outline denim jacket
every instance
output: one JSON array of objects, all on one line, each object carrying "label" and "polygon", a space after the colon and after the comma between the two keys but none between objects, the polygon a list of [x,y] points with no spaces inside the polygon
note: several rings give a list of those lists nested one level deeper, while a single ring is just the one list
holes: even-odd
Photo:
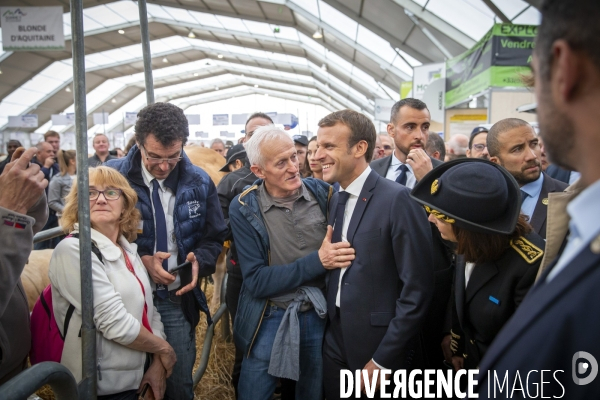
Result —
[{"label": "denim jacket", "polygon": [[[268,233],[262,216],[257,198],[257,188],[264,182],[258,179],[254,184],[232,200],[229,213],[231,227],[236,245],[242,273],[244,279],[240,295],[237,314],[234,323],[234,338],[236,346],[245,353],[249,354],[255,337],[262,321],[262,317],[269,298],[284,291],[288,291],[298,288],[305,282],[321,275],[326,272],[316,251],[287,265],[270,266],[270,247]],[[327,217],[328,202],[333,192],[330,185],[318,179],[307,178],[302,180],[305,185],[315,197],[323,213]],[[272,281],[277,281],[279,285],[273,285]]]}]

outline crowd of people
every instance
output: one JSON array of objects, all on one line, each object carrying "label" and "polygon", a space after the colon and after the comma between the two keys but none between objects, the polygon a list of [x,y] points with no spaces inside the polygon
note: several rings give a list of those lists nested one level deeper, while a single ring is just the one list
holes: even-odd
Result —
[{"label": "crowd of people", "polygon": [[[206,172],[191,163],[184,150],[190,131],[183,110],[169,103],[153,103],[139,111],[133,142],[124,154],[110,154],[106,135],[95,135],[89,171],[77,171],[76,152],[60,149],[60,135],[50,130],[35,148],[24,150],[17,141],[9,141],[0,179],[0,211],[2,215],[0,257],[0,385],[26,368],[31,342],[28,307],[19,278],[31,250],[34,232],[60,225],[65,235],[43,246],[54,249],[49,269],[54,317],[65,343],[60,361],[79,381],[82,377],[79,227],[77,173],[89,174],[94,321],[97,331],[98,396],[102,399],[136,399],[146,386],[155,399],[194,399],[192,371],[196,357],[195,328],[201,318],[212,319],[198,280],[213,273],[224,243],[228,242],[226,302],[233,321],[235,360],[231,376],[237,399],[268,400],[277,392],[282,399],[342,399],[343,371],[364,370],[357,393],[383,382],[377,373],[383,370],[479,370],[478,398],[495,398],[498,375],[524,392],[571,399],[600,398],[596,357],[600,357],[597,286],[600,280],[599,138],[593,112],[600,99],[600,69],[597,22],[600,6],[596,1],[545,1],[533,59],[540,134],[523,119],[507,118],[447,140],[432,131],[428,104],[408,97],[393,105],[386,133],[377,134],[370,118],[353,110],[334,111],[319,121],[316,137],[291,136],[261,111],[248,116],[244,136],[236,146],[216,138],[209,147],[226,158],[220,170],[227,173],[216,187]],[[544,371],[552,371],[554,379],[544,378]]]}]

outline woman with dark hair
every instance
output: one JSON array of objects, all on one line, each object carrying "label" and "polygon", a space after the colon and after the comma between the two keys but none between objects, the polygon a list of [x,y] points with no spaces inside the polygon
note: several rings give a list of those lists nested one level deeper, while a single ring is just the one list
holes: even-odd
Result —
[{"label": "woman with dark hair", "polygon": [[317,137],[313,136],[309,141],[307,149],[307,153],[305,159],[304,171],[306,171],[306,177],[311,177],[323,180],[323,175],[321,162],[317,161],[315,157],[317,150],[317,143],[316,141]]},{"label": "woman with dark hair", "polygon": [[455,280],[451,337],[452,363],[456,370],[477,368],[484,354],[501,328],[513,314],[534,282],[543,254],[544,240],[533,231],[525,216],[520,213],[521,198],[519,186],[512,176],[502,167],[486,160],[467,158],[444,163],[427,174],[414,188],[411,196],[425,207],[430,221],[437,226],[443,239],[456,243],[456,276]]},{"label": "woman with dark hair", "polygon": [[64,208],[65,200],[71,189],[73,182],[76,178],[76,154],[75,150],[59,150],[57,154],[57,159],[60,169],[60,175],[54,177],[50,182],[48,192],[48,204],[49,208],[55,211],[58,217],[61,216]]}]

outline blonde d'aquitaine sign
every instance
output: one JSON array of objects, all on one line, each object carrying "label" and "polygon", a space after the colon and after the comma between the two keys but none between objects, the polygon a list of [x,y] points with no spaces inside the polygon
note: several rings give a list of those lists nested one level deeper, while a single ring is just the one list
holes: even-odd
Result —
[{"label": "blonde d'aquitaine sign", "polygon": [[50,7],[0,7],[0,21],[2,29],[2,46],[4,51],[60,50],[64,50],[63,9],[60,5]]}]

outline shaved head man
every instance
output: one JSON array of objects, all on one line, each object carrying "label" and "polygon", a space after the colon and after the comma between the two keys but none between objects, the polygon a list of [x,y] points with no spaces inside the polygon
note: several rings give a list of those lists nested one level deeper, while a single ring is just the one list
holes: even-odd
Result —
[{"label": "shaved head man", "polygon": [[513,118],[507,118],[494,124],[487,135],[487,148],[492,162],[502,165],[515,179],[521,188],[522,199],[521,212],[529,217],[530,223],[536,231],[542,238],[546,238],[546,222],[548,198],[548,193],[563,191],[568,185],[542,173],[541,160],[541,150],[538,139],[532,126],[524,120]]}]

